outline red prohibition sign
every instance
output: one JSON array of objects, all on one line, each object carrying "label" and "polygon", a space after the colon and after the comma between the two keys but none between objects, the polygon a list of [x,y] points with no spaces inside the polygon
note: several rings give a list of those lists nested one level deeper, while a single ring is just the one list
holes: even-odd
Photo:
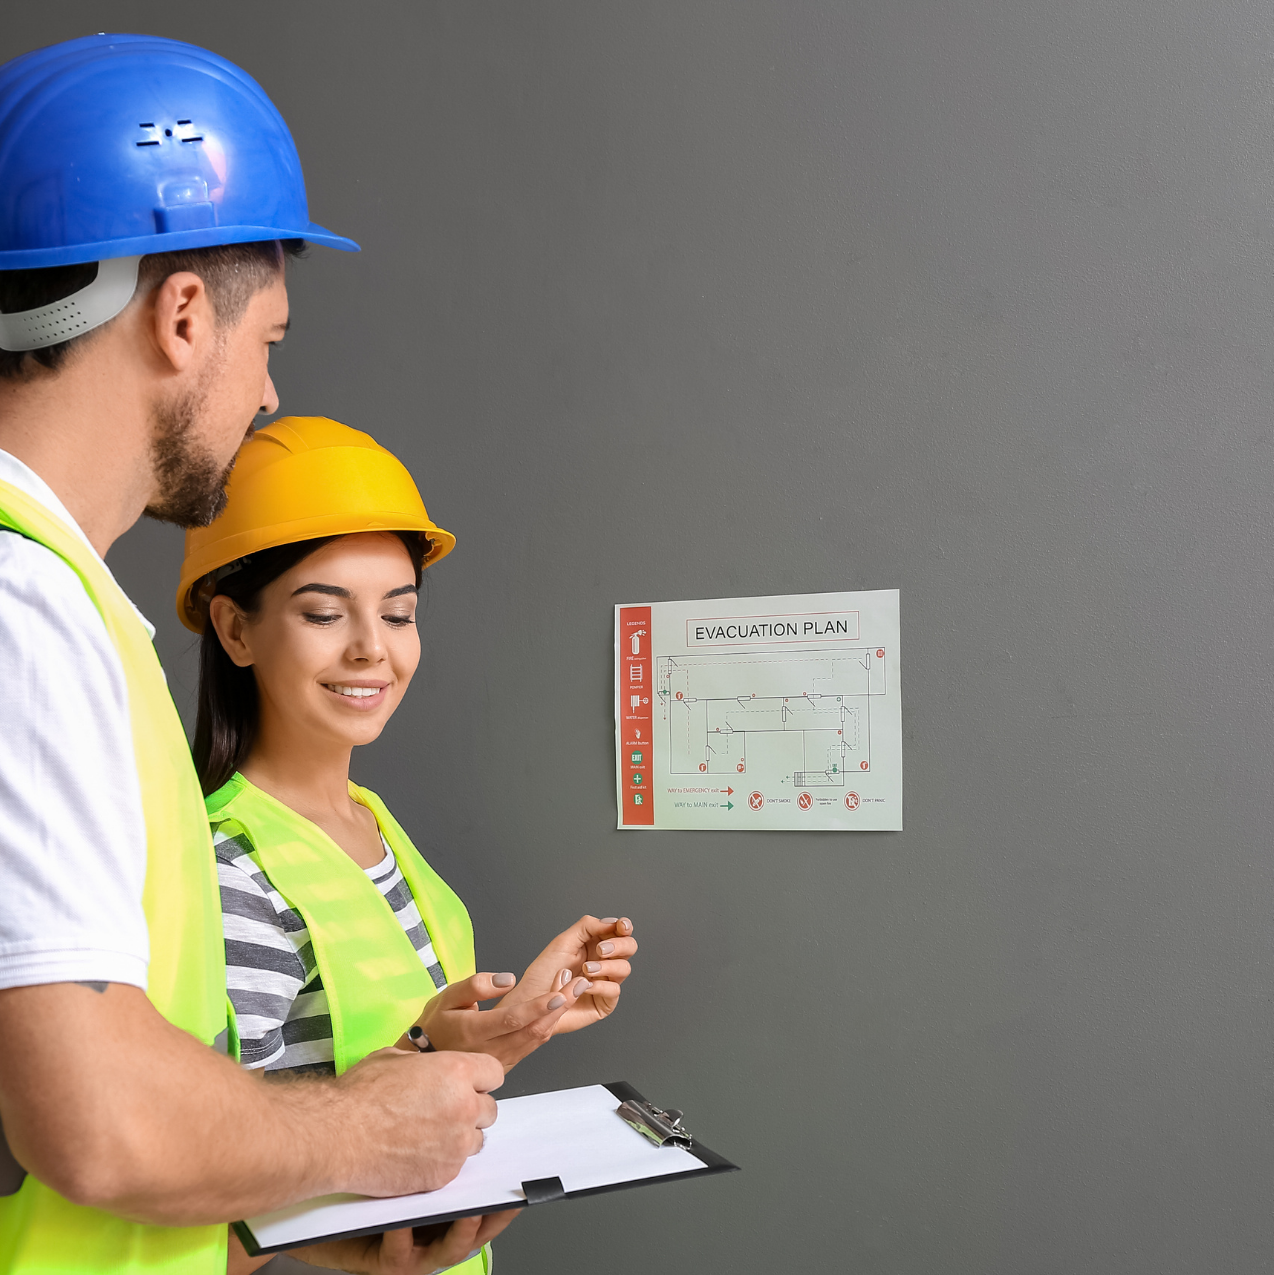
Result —
[{"label": "red prohibition sign", "polygon": [[800,792],[798,799],[798,804],[802,810],[808,810],[812,805],[812,797],[810,793],[806,792]]},{"label": "red prohibition sign", "polygon": [[856,810],[860,804],[860,796],[855,792],[851,791],[846,794],[844,800],[846,808],[851,811]]},{"label": "red prohibition sign", "polygon": [[749,805],[752,810],[757,811],[762,809],[765,800],[763,794],[758,791],[754,791],[749,796]]},{"label": "red prohibition sign", "polygon": [[865,760],[860,763],[860,769],[866,772],[869,768],[869,762]]}]

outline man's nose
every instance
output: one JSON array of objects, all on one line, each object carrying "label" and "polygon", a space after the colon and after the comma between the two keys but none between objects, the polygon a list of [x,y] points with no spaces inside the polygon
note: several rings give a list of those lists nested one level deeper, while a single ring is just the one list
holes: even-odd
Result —
[{"label": "man's nose", "polygon": [[279,408],[279,398],[271,377],[267,371],[263,393],[263,400],[258,413],[268,415],[277,412]]}]

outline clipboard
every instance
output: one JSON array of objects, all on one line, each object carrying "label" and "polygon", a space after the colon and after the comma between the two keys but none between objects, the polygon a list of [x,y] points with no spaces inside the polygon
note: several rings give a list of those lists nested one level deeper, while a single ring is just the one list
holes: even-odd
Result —
[{"label": "clipboard", "polygon": [[308,1244],[381,1233],[390,1229],[448,1222],[464,1217],[737,1170],[737,1166],[702,1144],[682,1123],[682,1112],[659,1110],[629,1084],[623,1081],[499,1100],[496,1124],[486,1131],[484,1149],[467,1161],[455,1180],[436,1191],[383,1199],[349,1194],[329,1195],[233,1223],[249,1256],[265,1255]]}]

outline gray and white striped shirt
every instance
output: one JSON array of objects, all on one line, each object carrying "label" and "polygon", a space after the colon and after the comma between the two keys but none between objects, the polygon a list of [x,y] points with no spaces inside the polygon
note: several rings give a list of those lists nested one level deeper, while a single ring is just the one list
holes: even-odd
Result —
[{"label": "gray and white striped shirt", "polygon": [[[328,1002],[304,920],[277,892],[257,861],[248,838],[241,830],[231,836],[214,826],[213,837],[216,854],[226,948],[228,992],[236,1013],[244,1067],[335,1074],[334,1049]],[[421,914],[388,844],[384,860],[364,871],[385,897],[439,991],[447,982]]]}]

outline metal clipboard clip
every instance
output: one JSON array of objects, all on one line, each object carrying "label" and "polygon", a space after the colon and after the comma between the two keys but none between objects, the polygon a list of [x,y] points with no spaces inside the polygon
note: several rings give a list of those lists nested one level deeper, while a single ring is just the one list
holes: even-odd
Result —
[{"label": "metal clipboard clip", "polygon": [[647,1101],[627,1100],[619,1106],[616,1113],[628,1124],[657,1146],[675,1145],[688,1149],[693,1145],[693,1137],[681,1124],[683,1113],[676,1109],[662,1110]]}]

